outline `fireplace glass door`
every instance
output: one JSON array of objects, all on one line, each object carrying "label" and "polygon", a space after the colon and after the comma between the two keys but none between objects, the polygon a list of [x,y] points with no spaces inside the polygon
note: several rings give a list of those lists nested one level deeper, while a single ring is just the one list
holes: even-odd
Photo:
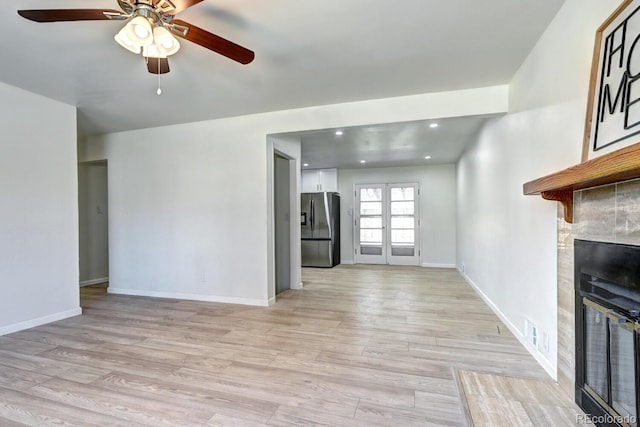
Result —
[{"label": "fireplace glass door", "polygon": [[[637,414],[635,389],[636,387],[636,363],[634,357],[635,336],[633,330],[629,328],[630,323],[624,322],[620,323],[609,320],[610,340],[611,378],[611,400],[613,409],[620,415],[629,419]],[[634,422],[629,425],[636,427],[638,422]]]},{"label": "fireplace glass door", "polygon": [[584,298],[584,344],[585,348],[584,373],[585,390],[606,409],[613,416],[618,416],[625,420],[625,425],[632,427],[638,427],[636,415],[638,407],[636,346],[638,346],[638,337],[636,332],[638,325],[630,319],[587,298]]},{"label": "fireplace glass door", "polygon": [[607,350],[608,332],[608,320],[604,313],[592,305],[588,305],[585,300],[585,384],[591,388],[590,391],[595,394],[605,402],[609,400],[607,372],[608,358]]}]

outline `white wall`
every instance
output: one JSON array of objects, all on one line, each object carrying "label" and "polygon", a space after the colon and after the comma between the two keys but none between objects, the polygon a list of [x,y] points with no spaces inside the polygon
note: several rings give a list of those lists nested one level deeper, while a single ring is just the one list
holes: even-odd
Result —
[{"label": "white wall", "polygon": [[81,161],[109,159],[110,219],[110,290],[116,292],[268,305],[273,291],[273,282],[272,177],[267,135],[299,131],[470,115],[501,113],[506,111],[508,92],[505,86],[419,95],[284,111],[112,134],[90,138],[79,150]]},{"label": "white wall", "polygon": [[44,323],[79,314],[78,268],[78,218],[76,150],[76,111],[73,107],[0,83],[0,128],[2,132],[0,143],[0,335],[35,326]]},{"label": "white wall", "polygon": [[565,4],[513,79],[510,88],[510,114],[490,121],[481,131],[476,144],[464,154],[458,165],[458,221],[458,266],[500,314],[519,338],[524,341],[525,318],[530,319],[542,332],[550,334],[550,349],[548,353],[528,347],[550,374],[555,377],[557,366],[557,292],[556,203],[542,200],[539,196],[522,196],[522,183],[578,163],[580,159],[590,66],[596,29],[620,2],[612,0],[568,0]]},{"label": "white wall", "polygon": [[108,188],[107,183],[108,175],[106,162],[81,164],[78,168],[78,196],[79,210],[80,282],[81,286],[103,282],[108,280]]},{"label": "white wall", "polygon": [[412,167],[344,169],[339,169],[339,189],[341,197],[341,262],[354,263],[354,212],[358,209],[354,204],[354,185],[361,184],[402,183],[417,182],[420,188],[419,211],[421,222],[420,244],[421,256],[421,264],[426,267],[454,267],[456,263],[456,173],[455,164]]}]

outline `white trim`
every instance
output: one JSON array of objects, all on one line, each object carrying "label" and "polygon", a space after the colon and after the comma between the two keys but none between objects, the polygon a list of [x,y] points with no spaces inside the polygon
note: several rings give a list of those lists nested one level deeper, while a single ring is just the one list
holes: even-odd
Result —
[{"label": "white trim", "polygon": [[435,263],[422,263],[421,266],[425,268],[442,268],[455,269],[457,265],[453,264]]},{"label": "white trim", "polygon": [[527,350],[551,377],[555,381],[557,381],[557,368],[547,359],[531,344],[526,340],[523,334],[502,312],[476,284],[464,273],[458,268],[459,273],[500,319]]},{"label": "white trim", "polygon": [[343,264],[349,265],[353,265],[355,264],[354,260],[341,260],[340,263]]},{"label": "white trim", "polygon": [[0,327],[0,336],[32,328],[49,323],[80,315],[82,314],[82,307],[78,307],[73,309],[37,318],[2,327]]},{"label": "white trim", "polygon": [[258,306],[269,306],[269,299],[255,299],[230,297],[210,295],[192,294],[168,292],[154,291],[134,289],[116,288],[110,286],[108,289],[108,293],[117,294],[161,298],[178,299],[200,301],[247,305]]},{"label": "white trim", "polygon": [[273,297],[269,298],[268,302],[268,306],[271,306],[275,304],[276,302],[276,297]]},{"label": "white trim", "polygon": [[93,280],[81,281],[80,283],[80,287],[88,286],[105,283],[109,281],[109,277],[103,277],[105,278],[91,279]]},{"label": "white trim", "polygon": [[303,288],[303,282],[300,282],[296,284],[294,283],[291,287],[291,289],[296,290],[304,289]]}]

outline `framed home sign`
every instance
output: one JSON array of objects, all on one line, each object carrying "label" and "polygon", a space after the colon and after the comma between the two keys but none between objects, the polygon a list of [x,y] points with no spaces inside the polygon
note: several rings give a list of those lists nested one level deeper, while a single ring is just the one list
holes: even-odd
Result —
[{"label": "framed home sign", "polygon": [[640,142],[640,0],[625,0],[607,20],[597,30],[593,57],[583,146],[582,161],[586,161],[625,147]]}]

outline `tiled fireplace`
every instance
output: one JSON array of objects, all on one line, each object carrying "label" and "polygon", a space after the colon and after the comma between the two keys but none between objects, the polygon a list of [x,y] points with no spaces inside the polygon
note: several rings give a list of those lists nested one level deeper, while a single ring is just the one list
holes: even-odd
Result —
[{"label": "tiled fireplace", "polygon": [[[583,275],[575,269],[574,252],[588,251],[599,246],[596,242],[619,243],[632,250],[634,246],[640,246],[640,179],[581,191],[574,192],[574,224],[564,222],[560,206],[558,219],[558,380],[563,390],[573,399],[578,389],[579,401],[583,398],[587,406],[584,412],[593,413],[603,408],[610,410],[616,408],[613,412],[637,411],[638,399],[637,394],[630,397],[630,393],[637,393],[638,384],[638,361],[629,362],[629,351],[638,351],[638,333],[632,328],[624,327],[634,323],[632,307],[618,308],[606,298],[615,299],[615,293],[628,293],[617,285],[609,273],[597,270],[608,267],[597,266]],[[612,248],[615,253],[622,246],[602,245],[605,249]],[[582,271],[585,261],[578,260],[578,269]],[[576,360],[578,360],[578,376],[576,379]],[[631,300],[637,297],[632,289]],[[612,283],[614,287],[607,291],[607,286]],[[631,324],[626,322],[631,316]],[[604,423],[600,425],[617,425]]]}]

